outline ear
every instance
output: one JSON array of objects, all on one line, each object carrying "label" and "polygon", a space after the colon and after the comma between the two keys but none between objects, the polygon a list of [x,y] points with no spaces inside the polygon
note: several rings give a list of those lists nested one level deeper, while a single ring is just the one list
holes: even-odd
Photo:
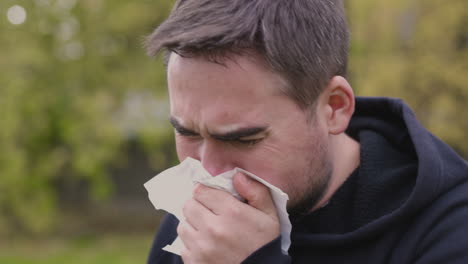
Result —
[{"label": "ear", "polygon": [[342,133],[346,130],[355,108],[355,100],[353,91],[350,85],[344,77],[338,76],[334,76],[329,82],[323,94],[324,98],[323,99],[327,110],[326,113],[326,120],[328,127],[328,133],[336,135]]}]

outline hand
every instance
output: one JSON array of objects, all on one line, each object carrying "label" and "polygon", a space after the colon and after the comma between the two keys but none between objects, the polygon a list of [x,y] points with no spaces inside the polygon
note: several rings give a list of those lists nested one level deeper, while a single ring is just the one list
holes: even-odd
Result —
[{"label": "hand", "polygon": [[186,248],[182,252],[182,258],[185,264],[240,263],[256,250],[279,236],[280,228],[278,216],[268,188],[262,184],[238,172],[234,177],[233,183],[236,190],[248,202],[244,203],[235,198],[229,193],[199,184],[194,190],[193,198],[186,203],[183,210],[186,221],[179,224],[177,231]]}]

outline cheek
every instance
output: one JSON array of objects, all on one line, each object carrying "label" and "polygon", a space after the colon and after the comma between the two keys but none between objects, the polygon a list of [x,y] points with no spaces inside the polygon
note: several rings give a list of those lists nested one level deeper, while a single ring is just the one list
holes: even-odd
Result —
[{"label": "cheek", "polygon": [[239,155],[239,167],[253,173],[258,176],[275,185],[277,185],[281,179],[284,169],[287,157],[287,151],[285,152],[280,148],[276,145],[267,143],[249,151],[243,153]]},{"label": "cheek", "polygon": [[264,179],[270,183],[284,190],[289,190],[290,184],[302,184],[300,183],[310,167],[311,160],[318,157],[314,157],[316,144],[314,144],[314,140],[310,139],[295,142],[295,141],[291,139],[286,141],[276,140],[266,143],[260,146],[254,151],[250,152],[245,161],[245,169]]},{"label": "cheek", "polygon": [[310,152],[311,145],[310,140],[303,135],[291,134],[293,135],[273,138],[261,146],[258,151],[258,155],[264,158],[269,159],[274,161],[273,166],[278,167],[279,165],[283,165],[293,164],[297,161],[301,159],[307,152]]}]

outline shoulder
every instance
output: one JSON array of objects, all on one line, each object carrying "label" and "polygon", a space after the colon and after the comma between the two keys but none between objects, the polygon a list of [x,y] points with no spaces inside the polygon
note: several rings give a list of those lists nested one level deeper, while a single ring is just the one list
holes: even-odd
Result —
[{"label": "shoulder", "polygon": [[431,203],[417,218],[410,227],[410,232],[415,238],[419,237],[415,253],[419,263],[468,263],[468,181],[464,181],[448,191],[442,194]]},{"label": "shoulder", "polygon": [[177,235],[176,229],[179,223],[179,222],[172,214],[167,214],[162,221],[159,227],[155,238],[151,248],[150,254],[148,260],[148,264],[161,263],[174,264],[178,264],[183,262],[180,257],[174,254],[162,250],[162,248],[171,243],[176,239]]}]

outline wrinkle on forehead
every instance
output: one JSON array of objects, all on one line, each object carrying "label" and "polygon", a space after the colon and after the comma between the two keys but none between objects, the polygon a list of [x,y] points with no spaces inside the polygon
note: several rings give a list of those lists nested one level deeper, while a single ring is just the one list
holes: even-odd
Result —
[{"label": "wrinkle on forehead", "polygon": [[189,57],[182,57],[177,54],[170,55],[170,63],[167,72],[168,76],[182,72],[186,73],[189,71],[196,72],[200,69],[197,67],[190,67],[197,64],[203,64],[210,65],[212,69],[211,74],[200,76],[201,77],[215,77],[219,74],[228,73],[234,71],[245,73],[245,76],[251,76],[250,73],[254,70],[261,73],[262,75],[270,80],[274,87],[271,87],[275,93],[287,96],[286,92],[289,88],[289,83],[280,73],[273,71],[261,57],[255,53],[250,52],[245,55],[239,54],[234,54],[228,57],[220,63],[213,62],[201,56]]},{"label": "wrinkle on forehead", "polygon": [[171,113],[182,125],[202,135],[209,134],[223,134],[235,130],[255,126],[269,126],[273,119],[278,119],[275,101],[282,102],[286,96],[277,86],[283,85],[282,78],[268,69],[255,63],[255,59],[243,57],[232,58],[223,66],[198,58],[183,58],[177,55],[172,55],[168,69],[169,93],[171,104]]}]

